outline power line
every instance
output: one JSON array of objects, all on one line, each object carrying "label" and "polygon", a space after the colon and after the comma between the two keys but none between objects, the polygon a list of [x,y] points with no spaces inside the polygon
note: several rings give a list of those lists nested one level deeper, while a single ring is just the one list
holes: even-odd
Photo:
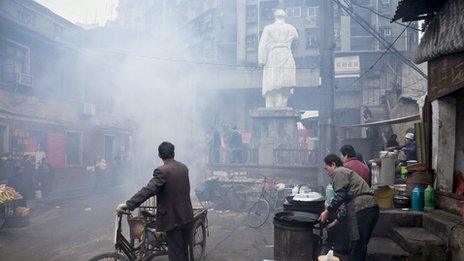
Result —
[{"label": "power line", "polygon": [[[409,84],[405,86],[402,86],[402,88],[407,88],[416,84],[422,81],[426,81],[428,79],[424,79],[422,78]],[[408,88],[411,89],[415,89],[419,90],[421,89],[413,88]]]},{"label": "power line", "polygon": [[[361,8],[368,10],[380,17],[387,19],[391,22],[392,18],[382,14],[375,10],[366,6],[364,6],[354,1],[349,1],[349,2],[345,0],[346,3],[350,3]],[[411,24],[404,24],[397,21],[394,21],[394,23],[420,32],[424,32],[423,31],[410,25]]]},{"label": "power line", "polygon": [[264,66],[264,67],[256,65],[233,64],[225,63],[219,63],[199,61],[182,59],[169,58],[163,57],[134,54],[123,52],[114,51],[102,49],[98,49],[82,47],[76,47],[78,48],[90,51],[92,51],[111,54],[121,56],[133,57],[138,58],[144,59],[164,61],[176,63],[184,63],[189,64],[206,65],[215,66],[230,67],[245,68],[264,69],[262,68],[271,69],[280,69],[297,70],[310,69],[308,70],[320,68],[321,67],[294,67],[296,68],[288,67],[268,67]]},{"label": "power line", "polygon": [[406,26],[403,30],[390,45],[376,60],[363,74],[361,74],[359,78],[355,80],[352,84],[353,85],[359,81],[371,71],[375,66],[385,55],[394,45],[405,31],[406,31],[407,27]]},{"label": "power line", "polygon": [[[390,47],[390,42],[385,39],[365,20],[361,17],[355,12],[340,2],[340,0],[333,0],[339,7],[349,14],[351,18],[355,21],[365,30],[375,38],[382,45],[386,48]],[[392,53],[398,57],[401,61],[413,69],[423,77],[423,78],[427,78],[427,75],[421,70],[411,61],[393,46],[390,48]],[[346,1],[348,0],[343,0]]]}]

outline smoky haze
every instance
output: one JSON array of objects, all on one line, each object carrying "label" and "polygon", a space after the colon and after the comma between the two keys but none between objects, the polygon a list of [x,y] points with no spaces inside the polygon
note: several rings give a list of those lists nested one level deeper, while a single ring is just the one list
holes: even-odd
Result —
[{"label": "smoky haze", "polygon": [[[116,115],[133,120],[136,125],[136,130],[133,136],[133,147],[131,153],[132,172],[129,176],[139,176],[146,182],[150,176],[154,166],[161,164],[157,156],[157,146],[163,141],[171,141],[176,147],[176,158],[186,163],[191,171],[191,178],[194,183],[201,171],[198,167],[205,156],[205,136],[204,129],[199,122],[198,111],[200,100],[197,96],[197,86],[208,71],[204,66],[196,65],[186,62],[192,60],[181,37],[173,27],[165,26],[163,32],[155,36],[142,35],[141,33],[113,28],[97,28],[98,33],[86,32],[83,39],[79,39],[77,47],[71,43],[72,48],[76,48],[80,54],[77,63],[82,65],[76,73],[85,77],[90,74],[92,79],[84,79],[98,88],[92,88],[92,93],[87,92],[82,95],[89,99],[108,100],[108,105]],[[65,42],[75,41],[77,36],[70,36]],[[98,71],[90,72],[86,65],[92,68],[96,67]]]}]

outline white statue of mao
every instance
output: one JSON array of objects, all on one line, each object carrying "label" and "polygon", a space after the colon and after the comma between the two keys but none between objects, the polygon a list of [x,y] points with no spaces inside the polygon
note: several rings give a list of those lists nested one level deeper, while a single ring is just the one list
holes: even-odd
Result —
[{"label": "white statue of mao", "polygon": [[265,98],[266,102],[266,108],[283,108],[287,107],[287,102],[293,93],[293,88],[296,84],[295,80],[296,72],[295,62],[292,54],[291,47],[292,42],[298,38],[298,33],[295,27],[285,22],[286,14],[282,9],[277,9],[274,14],[275,18],[275,22],[269,25],[265,26],[260,39],[258,51],[258,61],[261,66],[264,66],[262,84],[262,94]]}]

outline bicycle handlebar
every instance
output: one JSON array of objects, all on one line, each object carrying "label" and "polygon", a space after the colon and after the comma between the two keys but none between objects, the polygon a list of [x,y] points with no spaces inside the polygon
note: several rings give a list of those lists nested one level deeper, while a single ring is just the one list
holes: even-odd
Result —
[{"label": "bicycle handlebar", "polygon": [[117,216],[127,215],[130,216],[132,214],[130,210],[127,209],[121,212],[116,211],[118,212],[116,212]]}]

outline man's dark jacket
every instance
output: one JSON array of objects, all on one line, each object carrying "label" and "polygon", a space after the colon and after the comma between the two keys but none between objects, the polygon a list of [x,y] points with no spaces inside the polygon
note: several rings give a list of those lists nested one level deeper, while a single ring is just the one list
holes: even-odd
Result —
[{"label": "man's dark jacket", "polygon": [[193,211],[190,196],[190,187],[188,173],[188,169],[184,164],[173,159],[168,159],[163,166],[158,167],[154,170],[153,177],[148,184],[135,194],[131,199],[126,202],[128,209],[132,211],[149,198],[156,195],[157,197],[157,209],[155,226],[158,231],[168,231],[174,228],[188,223],[193,220]]}]

